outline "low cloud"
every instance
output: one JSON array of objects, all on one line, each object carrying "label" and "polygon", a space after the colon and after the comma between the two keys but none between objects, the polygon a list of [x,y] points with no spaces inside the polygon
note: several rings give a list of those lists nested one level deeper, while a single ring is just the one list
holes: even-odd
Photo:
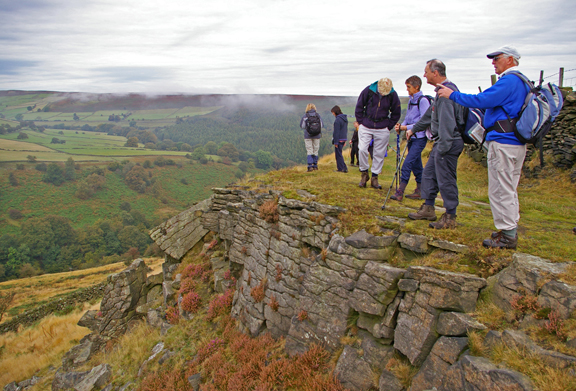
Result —
[{"label": "low cloud", "polygon": [[171,77],[171,71],[162,67],[140,67],[118,66],[116,67],[107,67],[93,68],[92,70],[96,75],[97,78],[106,80],[110,82],[118,83],[148,82]]}]

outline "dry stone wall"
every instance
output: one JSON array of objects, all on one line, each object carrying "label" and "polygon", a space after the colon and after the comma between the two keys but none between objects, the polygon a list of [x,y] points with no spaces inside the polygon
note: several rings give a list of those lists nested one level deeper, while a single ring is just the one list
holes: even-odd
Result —
[{"label": "dry stone wall", "polygon": [[564,104],[562,109],[551,129],[550,133],[546,136],[543,143],[545,151],[551,151],[553,157],[553,161],[555,166],[568,169],[573,167],[576,162],[576,92],[571,92],[565,98]]},{"label": "dry stone wall", "polygon": [[76,306],[82,303],[88,302],[99,299],[103,296],[106,283],[101,283],[94,286],[80,289],[64,296],[51,300],[47,303],[25,312],[5,322],[0,325],[0,334],[8,332],[17,332],[20,327],[27,327],[31,325],[45,317],[66,309],[72,306]]}]

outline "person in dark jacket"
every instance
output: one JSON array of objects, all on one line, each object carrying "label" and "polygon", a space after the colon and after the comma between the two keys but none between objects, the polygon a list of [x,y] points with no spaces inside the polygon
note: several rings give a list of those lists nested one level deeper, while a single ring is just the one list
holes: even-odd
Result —
[{"label": "person in dark jacket", "polygon": [[[351,147],[350,151],[350,166],[354,167],[359,165],[358,146],[358,132],[359,124],[355,120],[354,125],[354,132],[352,137],[349,143]],[[356,160],[356,164],[354,163]]]},{"label": "person in dark jacket", "polygon": [[[443,199],[443,205],[446,211],[438,222],[428,224],[431,228],[440,229],[451,229],[456,228],[456,212],[459,201],[457,181],[457,164],[464,145],[458,125],[464,123],[464,108],[450,100],[437,95],[431,106],[411,130],[415,133],[425,131],[428,137],[435,141],[422,175],[421,195],[425,201],[418,211],[407,216],[411,219],[435,221],[437,218],[435,212],[435,201],[437,196],[440,191]],[[448,85],[456,91],[456,85],[446,78],[446,66],[440,60],[434,59],[426,62],[424,76],[429,84],[436,87],[436,93],[440,89],[439,85]]]},{"label": "person in dark jacket", "polygon": [[372,166],[372,170],[371,187],[378,189],[382,188],[378,182],[378,176],[381,172],[386,151],[388,146],[390,130],[394,128],[401,116],[401,105],[399,97],[393,88],[392,81],[388,78],[383,78],[368,86],[362,91],[358,99],[355,111],[356,120],[360,125],[358,131],[359,143],[360,170],[362,174],[359,186],[365,188],[369,178],[368,171],[369,167],[368,158],[369,154],[368,149],[370,141],[373,139],[374,146]]},{"label": "person in dark jacket", "polygon": [[335,148],[335,157],[338,172],[348,173],[348,170],[343,158],[342,153],[343,148],[347,140],[348,128],[348,122],[347,115],[342,113],[342,111],[339,106],[335,105],[331,110],[332,114],[337,118],[335,118],[332,142]]},{"label": "person in dark jacket", "polygon": [[308,131],[307,125],[310,121],[310,117],[316,117],[319,119],[321,128],[325,127],[320,116],[316,111],[316,107],[313,103],[309,103],[306,108],[305,115],[302,117],[300,125],[304,132],[305,145],[307,153],[308,172],[318,170],[318,154],[320,142],[321,132],[316,135],[311,135]]}]

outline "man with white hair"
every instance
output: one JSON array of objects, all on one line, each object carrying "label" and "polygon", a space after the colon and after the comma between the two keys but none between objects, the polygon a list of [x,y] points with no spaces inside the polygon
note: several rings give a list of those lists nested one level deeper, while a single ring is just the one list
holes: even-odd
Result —
[{"label": "man with white hair", "polygon": [[371,187],[378,189],[382,188],[378,182],[378,176],[381,172],[386,151],[388,146],[390,130],[394,128],[401,116],[401,103],[399,97],[393,88],[392,81],[388,78],[383,78],[368,86],[363,90],[358,99],[355,111],[356,121],[359,125],[358,131],[359,145],[359,168],[362,175],[359,187],[366,187],[369,177],[368,173],[369,165],[368,161],[369,153],[368,148],[371,140],[373,139],[373,153]]},{"label": "man with white hair", "polygon": [[441,86],[438,95],[467,107],[486,109],[484,120],[488,150],[487,160],[489,185],[488,190],[489,198],[495,226],[499,231],[492,233],[491,237],[483,241],[483,247],[494,248],[516,249],[518,240],[517,230],[520,217],[517,189],[526,152],[526,145],[518,140],[514,133],[514,128],[525,99],[530,89],[521,78],[509,72],[516,71],[521,56],[515,47],[506,45],[490,53],[486,56],[491,59],[496,73],[500,76],[498,81],[491,87],[478,95],[466,94]]}]

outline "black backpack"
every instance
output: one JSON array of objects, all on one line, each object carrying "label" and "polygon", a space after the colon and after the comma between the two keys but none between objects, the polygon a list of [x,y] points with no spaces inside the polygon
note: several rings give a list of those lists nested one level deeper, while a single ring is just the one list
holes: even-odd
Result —
[{"label": "black backpack", "polygon": [[314,137],[315,136],[319,135],[321,132],[321,121],[319,115],[316,113],[310,113],[312,114],[307,113],[306,116],[307,120],[306,121],[306,130],[310,136]]},{"label": "black backpack", "polygon": [[434,100],[434,99],[432,96],[428,95],[423,95],[419,97],[416,103],[409,102],[408,106],[419,106],[420,102],[423,98],[427,99],[431,106]]}]

